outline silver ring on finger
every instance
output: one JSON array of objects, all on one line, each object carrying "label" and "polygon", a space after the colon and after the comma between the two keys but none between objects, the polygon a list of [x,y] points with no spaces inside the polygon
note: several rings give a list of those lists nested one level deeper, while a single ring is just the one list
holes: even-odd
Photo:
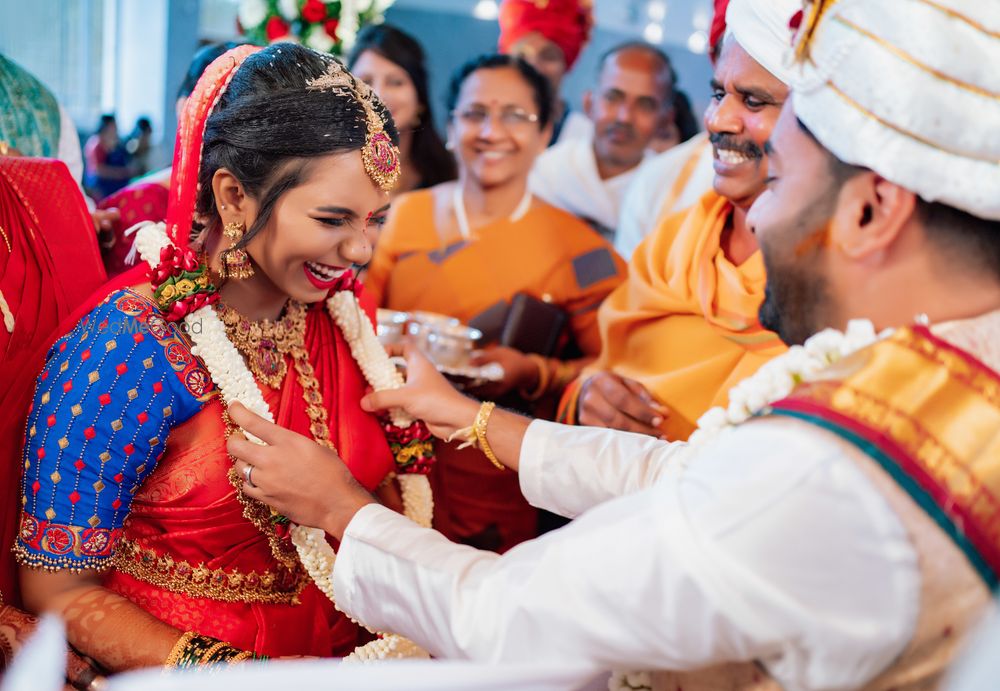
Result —
[{"label": "silver ring on finger", "polygon": [[251,477],[253,469],[253,466],[249,464],[246,464],[243,469],[243,477],[246,485],[250,487],[256,487],[252,481]]}]

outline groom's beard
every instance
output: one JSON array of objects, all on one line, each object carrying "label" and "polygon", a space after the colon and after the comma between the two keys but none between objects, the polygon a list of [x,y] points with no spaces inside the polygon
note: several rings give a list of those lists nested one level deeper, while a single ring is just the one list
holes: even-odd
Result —
[{"label": "groom's beard", "polygon": [[[761,245],[767,276],[764,299],[758,311],[758,319],[763,327],[774,332],[788,345],[799,345],[819,330],[830,326],[830,307],[832,303],[828,288],[828,282],[822,272],[822,259],[829,235],[827,222],[811,231],[794,233],[797,238],[792,248],[774,248],[765,242]],[[783,237],[781,231],[769,237]]]}]

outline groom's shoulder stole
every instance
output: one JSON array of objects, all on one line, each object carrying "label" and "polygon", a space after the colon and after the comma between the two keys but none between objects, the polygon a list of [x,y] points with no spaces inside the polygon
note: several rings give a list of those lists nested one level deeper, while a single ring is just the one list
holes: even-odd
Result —
[{"label": "groom's shoulder stole", "polygon": [[833,366],[822,380],[798,386],[790,396],[773,404],[770,413],[799,418],[834,432],[871,457],[922,508],[959,547],[992,590],[1000,583],[1000,376],[972,356],[934,336],[926,327],[915,326],[898,330],[890,337],[854,354]]}]

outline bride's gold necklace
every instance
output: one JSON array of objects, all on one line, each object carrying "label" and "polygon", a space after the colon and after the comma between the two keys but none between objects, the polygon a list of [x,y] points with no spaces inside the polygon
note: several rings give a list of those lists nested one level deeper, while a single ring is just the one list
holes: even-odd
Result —
[{"label": "bride's gold necklace", "polygon": [[316,441],[326,447],[333,448],[328,425],[328,413],[324,404],[321,391],[304,344],[306,320],[306,308],[303,304],[290,300],[287,304],[283,316],[276,321],[264,320],[254,322],[220,301],[216,305],[217,312],[225,327],[229,339],[241,353],[254,376],[274,390],[281,387],[287,374],[286,354],[291,356],[306,406],[306,412],[310,420],[310,431]]},{"label": "bride's gold necklace", "polygon": [[[288,372],[285,355],[291,355],[306,407],[306,413],[310,420],[310,432],[317,443],[325,447],[336,450],[331,440],[328,422],[328,411],[324,405],[321,390],[305,346],[306,307],[300,303],[289,300],[283,314],[277,321],[263,320],[254,322],[220,301],[216,303],[216,310],[225,327],[228,338],[242,355],[255,378],[276,390],[281,387]],[[266,535],[272,554],[276,560],[292,572],[300,569],[296,549],[285,533],[279,531],[275,522],[277,514],[266,505],[244,495],[242,478],[233,466],[229,469],[228,478],[237,491],[237,498],[243,507],[245,517]],[[223,419],[227,429],[227,438],[239,429],[231,419],[227,412],[223,410]]]},{"label": "bride's gold necklace", "polygon": [[291,355],[293,350],[304,347],[306,312],[304,304],[289,300],[283,315],[277,320],[251,320],[221,301],[217,303],[216,310],[226,329],[227,336],[244,357],[249,368],[255,377],[273,389],[280,388],[287,373],[287,362],[284,355]]}]

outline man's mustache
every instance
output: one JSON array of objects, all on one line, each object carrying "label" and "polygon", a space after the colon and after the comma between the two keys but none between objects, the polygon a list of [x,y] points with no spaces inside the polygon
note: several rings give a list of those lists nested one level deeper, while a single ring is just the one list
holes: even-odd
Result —
[{"label": "man's mustache", "polygon": [[631,125],[623,123],[613,123],[604,128],[604,136],[611,136],[619,133],[633,139],[636,135],[635,129]]},{"label": "man's mustache", "polygon": [[723,149],[737,152],[749,158],[760,159],[764,156],[763,150],[754,141],[747,139],[742,139],[734,135],[726,133],[712,133],[709,137],[710,142],[716,150]]}]

